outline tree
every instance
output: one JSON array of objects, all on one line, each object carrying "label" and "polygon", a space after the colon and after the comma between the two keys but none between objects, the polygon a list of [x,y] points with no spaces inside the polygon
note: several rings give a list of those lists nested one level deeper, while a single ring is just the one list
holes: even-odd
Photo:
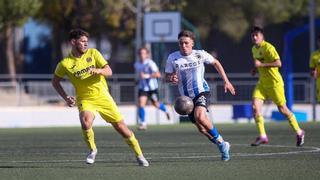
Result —
[{"label": "tree", "polygon": [[[101,35],[106,35],[112,44],[112,50],[113,54],[117,54],[119,46],[119,44],[125,44],[130,48],[132,45],[132,41],[134,38],[136,27],[136,16],[135,12],[136,0],[120,0],[118,1],[110,0],[43,0],[43,4],[36,16],[36,19],[45,22],[51,26],[53,30],[53,35],[52,46],[55,52],[52,59],[52,67],[54,67],[58,60],[62,58],[62,52],[61,45],[65,42],[67,38],[66,36],[70,29],[75,28],[82,28],[90,32],[90,34],[98,40]],[[166,0],[162,1],[158,0],[145,0],[144,4],[150,9],[154,10],[169,9],[171,10],[182,6],[185,0]],[[112,65],[114,61],[110,61],[111,65]]]},{"label": "tree", "polygon": [[262,1],[252,0],[230,0],[226,1],[214,0],[215,1],[209,0],[196,1],[188,0],[188,5],[183,11],[186,17],[192,19],[200,29],[202,36],[206,37],[212,28],[220,30],[236,41],[240,40],[245,34],[250,26],[255,25],[265,26],[271,24],[276,24],[290,21],[296,17],[306,16],[308,12],[308,0],[266,0]]},{"label": "tree", "polygon": [[15,79],[16,71],[15,57],[14,50],[14,28],[20,26],[25,23],[28,18],[37,12],[41,4],[39,0],[0,0],[0,32],[4,34],[5,44],[5,48],[6,60],[9,74],[13,81]]}]

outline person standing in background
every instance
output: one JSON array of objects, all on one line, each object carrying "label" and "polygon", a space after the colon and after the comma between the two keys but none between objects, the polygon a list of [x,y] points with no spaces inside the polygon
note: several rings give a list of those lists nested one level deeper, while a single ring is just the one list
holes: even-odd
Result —
[{"label": "person standing in background", "polygon": [[141,47],[138,51],[139,57],[139,61],[137,61],[134,65],[137,80],[138,80],[139,91],[138,92],[138,111],[139,123],[138,128],[139,130],[143,130],[147,129],[147,123],[145,119],[145,107],[147,103],[148,99],[152,102],[152,105],[165,113],[168,120],[170,120],[170,116],[168,111],[164,103],[158,101],[158,80],[161,76],[161,75],[157,66],[155,62],[151,59],[150,60],[150,55],[149,50],[145,47]]},{"label": "person standing in background", "polygon": [[317,102],[320,102],[320,80],[319,76],[320,70],[320,34],[317,38],[317,45],[318,49],[311,54],[309,66],[310,68],[311,77],[315,79],[316,81],[316,94]]}]

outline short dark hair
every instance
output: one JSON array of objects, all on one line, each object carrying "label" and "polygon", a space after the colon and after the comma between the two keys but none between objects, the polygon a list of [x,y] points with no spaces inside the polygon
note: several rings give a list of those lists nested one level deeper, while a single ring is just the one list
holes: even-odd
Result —
[{"label": "short dark hair", "polygon": [[148,48],[146,47],[141,47],[138,49],[138,53],[139,53],[143,50],[147,50],[146,51],[149,55],[150,52]]},{"label": "short dark hair", "polygon": [[195,43],[195,34],[192,32],[188,30],[182,30],[178,35],[178,39],[180,39],[182,37],[188,37],[191,38]]},{"label": "short dark hair", "polygon": [[259,33],[264,34],[264,32],[263,28],[258,26],[254,26],[251,30],[251,33],[256,33],[261,32]]},{"label": "short dark hair", "polygon": [[78,39],[82,37],[83,36],[87,36],[85,37],[89,38],[89,33],[81,29],[72,29],[69,33],[69,40],[76,39]]}]

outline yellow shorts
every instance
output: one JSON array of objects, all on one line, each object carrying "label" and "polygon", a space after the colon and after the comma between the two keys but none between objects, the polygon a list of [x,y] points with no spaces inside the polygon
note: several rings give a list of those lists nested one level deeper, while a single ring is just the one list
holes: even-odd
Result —
[{"label": "yellow shorts", "polygon": [[77,101],[77,105],[79,110],[79,112],[88,111],[92,112],[95,115],[97,111],[103,119],[107,122],[112,123],[116,122],[120,122],[123,118],[116,104],[110,94],[108,93],[107,95],[101,96],[98,98],[88,99],[84,99]]},{"label": "yellow shorts", "polygon": [[271,99],[277,106],[281,106],[285,104],[286,102],[286,100],[284,90],[284,86],[282,85],[277,86],[273,87],[264,87],[259,84],[257,84],[253,92],[252,98],[256,98],[264,100]]}]

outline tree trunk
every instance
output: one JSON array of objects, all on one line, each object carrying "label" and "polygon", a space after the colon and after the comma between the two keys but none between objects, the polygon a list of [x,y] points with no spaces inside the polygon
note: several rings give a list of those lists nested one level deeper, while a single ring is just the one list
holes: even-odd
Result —
[{"label": "tree trunk", "polygon": [[6,55],[7,63],[8,73],[12,82],[15,83],[16,81],[16,69],[15,65],[14,50],[14,41],[13,28],[11,24],[10,24],[5,27],[6,44]]},{"label": "tree trunk", "polygon": [[5,58],[6,60],[5,55],[5,45],[4,40],[5,42],[5,36],[4,32],[0,32],[0,73],[2,74],[6,73],[6,65]]},{"label": "tree trunk", "polygon": [[54,26],[53,29],[53,35],[52,46],[54,50],[53,49],[52,57],[50,65],[51,65],[51,71],[54,72],[56,66],[59,61],[63,58],[61,46],[62,42],[61,33],[61,28]]}]

